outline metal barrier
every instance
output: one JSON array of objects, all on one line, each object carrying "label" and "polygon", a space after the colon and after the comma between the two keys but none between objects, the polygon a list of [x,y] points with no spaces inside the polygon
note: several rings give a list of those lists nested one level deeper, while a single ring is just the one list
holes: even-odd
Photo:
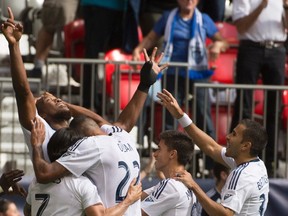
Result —
[{"label": "metal barrier", "polygon": [[[100,94],[102,95],[101,111],[99,114],[111,122],[115,121],[121,111],[129,101],[137,87],[139,80],[139,69],[143,62],[126,61],[114,61],[102,59],[71,59],[47,58],[46,76],[42,81],[42,90],[46,90],[71,103],[82,105],[84,65],[88,64],[92,65],[91,93],[91,109],[95,110],[94,103],[95,97]],[[205,98],[209,98],[212,103],[212,117],[215,129],[215,139],[220,143],[225,145],[225,136],[229,131],[233,107],[233,99],[235,99],[235,89],[245,90],[249,89],[255,91],[263,90],[264,92],[260,99],[255,98],[255,103],[263,103],[263,110],[254,112],[252,116],[256,120],[266,124],[265,113],[269,107],[266,103],[266,95],[268,90],[278,91],[278,100],[280,100],[280,95],[288,94],[288,88],[284,86],[242,85],[233,85],[206,83],[195,83],[193,92],[200,88],[206,88]],[[158,104],[150,96],[137,124],[132,132],[137,140],[140,154],[148,157],[157,141],[158,134],[165,129],[166,121],[165,116],[166,110]],[[275,177],[284,178],[288,177],[287,170],[287,148],[288,140],[287,136],[288,128],[288,96],[287,100],[283,106],[278,109],[282,111],[277,117],[278,124],[281,119],[281,127],[274,128],[279,135],[275,139],[275,149],[274,160],[279,162],[279,172],[274,173]],[[198,150],[195,155],[194,160],[190,168],[194,175],[202,178],[206,178],[205,154],[204,156]],[[183,108],[193,119],[197,125],[197,120],[192,116],[197,116],[195,100],[198,98],[188,90],[189,85],[187,80],[186,95]],[[178,75],[178,68],[183,67],[187,67],[187,64],[179,63],[169,63],[170,67],[176,67],[176,75]],[[166,87],[168,81],[165,71],[162,78],[162,87]],[[77,74],[79,85],[69,77],[75,77],[75,72]],[[183,130],[174,120],[173,128]],[[2,155],[4,142],[1,137],[0,150]],[[16,151],[12,148],[10,151],[14,160]],[[30,164],[26,150],[18,154],[24,154]],[[174,84],[177,89],[177,77]],[[3,122],[3,117],[2,115],[0,121]],[[204,124],[203,129],[205,130],[206,125]],[[50,80],[53,75],[54,80]],[[208,106],[205,102],[203,106]],[[253,111],[257,108],[253,106]],[[63,83],[63,77],[66,77]],[[174,96],[177,97],[177,91]]]},{"label": "metal barrier", "polygon": [[[12,85],[12,79],[8,77],[0,77],[0,94],[1,104],[0,111],[1,109],[0,120],[0,166],[3,171],[17,168],[24,170],[26,174],[32,174],[33,172],[32,164],[28,153],[28,149],[25,143],[21,127],[19,121],[18,116],[18,112],[14,92]],[[41,88],[41,79],[29,79],[31,89],[35,95],[39,95]]]}]

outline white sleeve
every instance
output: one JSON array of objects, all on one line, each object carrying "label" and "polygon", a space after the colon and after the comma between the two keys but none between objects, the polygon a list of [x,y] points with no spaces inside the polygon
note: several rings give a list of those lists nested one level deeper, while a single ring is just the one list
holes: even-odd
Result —
[{"label": "white sleeve", "polygon": [[56,160],[59,163],[72,173],[74,175],[78,177],[80,176],[92,166],[96,166],[96,163],[100,162],[101,150],[94,139],[93,141],[93,137],[89,137],[81,139],[77,142],[67,150],[67,152],[63,154],[60,158]]},{"label": "white sleeve", "polygon": [[85,209],[93,205],[97,204],[101,204],[103,205],[102,201],[98,193],[97,187],[86,177],[80,176],[78,182],[78,187],[79,191],[78,191],[81,198],[83,208]]},{"label": "white sleeve", "polygon": [[230,157],[228,157],[224,154],[226,154],[226,148],[222,148],[221,153],[222,158],[227,165],[232,169],[233,169],[237,166],[234,159]]},{"label": "white sleeve", "polygon": [[232,16],[233,21],[235,21],[245,16],[249,15],[250,8],[250,4],[252,4],[248,2],[250,1],[244,0],[236,0],[238,1],[233,1]]},{"label": "white sleeve", "polygon": [[175,187],[171,183],[171,179],[167,179],[163,180],[155,186],[155,190],[141,202],[141,209],[149,215],[159,215],[164,214],[162,213],[168,210],[168,209],[175,208],[176,204],[179,199],[179,193]]}]

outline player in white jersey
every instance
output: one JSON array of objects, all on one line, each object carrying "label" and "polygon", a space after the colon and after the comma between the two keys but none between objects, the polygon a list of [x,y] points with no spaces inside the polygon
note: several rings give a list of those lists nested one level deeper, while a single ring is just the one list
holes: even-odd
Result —
[{"label": "player in white jersey", "polygon": [[175,179],[183,181],[195,194],[203,208],[210,215],[236,215],[263,216],[266,210],[268,201],[269,183],[266,167],[263,162],[258,156],[266,146],[267,140],[267,133],[263,127],[257,122],[247,119],[241,120],[234,130],[226,136],[227,144],[227,149],[217,143],[209,136],[197,127],[187,115],[183,111],[173,96],[169,92],[164,89],[163,92],[159,92],[157,95],[161,102],[168,110],[179,122],[188,134],[204,153],[211,157],[216,161],[230,167],[232,170],[227,179],[221,193],[221,203],[219,204],[210,199],[194,180],[190,173],[183,171],[180,175],[175,177]]},{"label": "player in white jersey", "polygon": [[[44,137],[38,141],[33,143],[33,165],[37,180],[41,183],[47,183],[62,177],[67,174],[71,173],[77,176],[80,176],[85,173],[96,185],[104,205],[109,208],[120,202],[125,198],[129,186],[134,178],[137,178],[137,184],[139,179],[140,165],[139,155],[135,146],[135,142],[131,137],[131,135],[119,127],[110,125],[103,125],[100,129],[96,123],[90,118],[84,116],[80,116],[74,118],[71,122],[70,126],[77,125],[77,133],[86,133],[90,135],[94,134],[95,136],[86,137],[78,141],[72,146],[68,150],[64,155],[55,162],[51,163],[47,163],[41,156],[42,153],[40,144]],[[129,207],[124,214],[134,216],[141,215],[140,200]]]},{"label": "player in white jersey", "polygon": [[[71,104],[65,103],[60,99],[47,92],[43,93],[39,99],[35,99],[30,88],[22,58],[20,51],[19,44],[23,31],[23,26],[19,23],[15,23],[13,14],[11,9],[8,8],[9,19],[2,24],[2,31],[9,45],[10,59],[11,75],[16,98],[19,118],[20,123],[22,127],[25,139],[31,156],[30,132],[33,126],[31,120],[39,115],[45,125],[46,137],[43,143],[43,153],[46,160],[49,161],[47,154],[47,144],[50,138],[57,129],[65,127],[68,127],[71,116],[82,114],[93,118],[98,124],[102,124],[106,122],[102,117],[87,109],[77,106]],[[156,80],[157,74],[167,66],[167,64],[160,67],[158,65],[161,60],[161,56],[154,61],[157,49],[156,47],[151,54],[151,62],[145,50],[143,50],[146,62],[141,70],[140,82],[138,88],[129,103],[121,113],[116,124],[126,131],[130,132],[137,120],[140,112],[147,97],[149,88]]]},{"label": "player in white jersey", "polygon": [[[27,203],[25,206],[25,215],[47,215],[62,215],[77,216],[82,215],[93,216],[110,215],[108,216],[117,215],[122,215],[128,208],[131,204],[140,199],[141,191],[141,185],[134,186],[136,179],[134,179],[130,185],[129,190],[124,201],[106,210],[98,194],[97,188],[87,177],[81,176],[76,177],[72,175],[69,175],[46,184],[41,184],[35,181],[32,182],[29,187],[29,195],[26,199]],[[49,157],[52,162],[59,158],[71,145],[73,143],[81,138],[79,134],[74,130],[70,128],[61,128],[54,133],[48,144],[48,153]],[[31,144],[37,142],[44,132],[40,119],[37,119],[32,132]]]},{"label": "player in white jersey", "polygon": [[147,215],[155,216],[159,215],[166,216],[187,216],[196,215],[196,198],[192,191],[190,191],[183,183],[173,179],[175,172],[181,172],[185,169],[185,165],[191,160],[194,149],[194,144],[190,137],[181,132],[175,131],[165,131],[160,134],[160,141],[158,145],[158,148],[154,154],[156,160],[155,165],[156,170],[163,172],[165,179],[163,180],[155,186],[144,191],[142,195],[142,200],[141,205],[142,211],[142,215],[146,216]]}]

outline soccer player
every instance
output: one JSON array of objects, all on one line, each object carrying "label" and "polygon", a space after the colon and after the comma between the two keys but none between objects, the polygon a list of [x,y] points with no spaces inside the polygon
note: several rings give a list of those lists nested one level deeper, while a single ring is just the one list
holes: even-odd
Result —
[{"label": "soccer player", "polygon": [[[68,127],[71,116],[81,114],[81,113],[93,118],[98,123],[106,123],[106,121],[100,116],[91,111],[81,107],[65,103],[60,99],[47,92],[44,93],[36,102],[30,88],[19,47],[19,41],[22,35],[23,27],[20,23],[15,23],[13,14],[10,8],[8,6],[9,19],[2,24],[2,31],[9,45],[11,68],[11,74],[13,86],[15,92],[18,110],[19,119],[24,135],[25,141],[29,149],[30,157],[32,157],[30,138],[31,131],[33,126],[31,122],[37,115],[45,125],[45,139],[42,146],[45,160],[50,161],[47,152],[47,143],[55,131],[56,130],[63,127]],[[138,88],[131,99],[129,103],[121,113],[115,125],[116,125],[129,132],[135,124],[138,118],[140,112],[147,97],[150,86],[156,81],[157,75],[160,71],[167,67],[167,64],[160,67],[158,65],[162,58],[161,54],[159,58],[154,59],[158,48],[154,48],[150,59],[144,49],[144,54],[146,62],[141,69],[140,82]]]},{"label": "soccer player", "polygon": [[183,111],[171,93],[164,89],[157,94],[161,104],[166,107],[173,117],[177,119],[184,129],[203,152],[211,157],[216,161],[230,167],[232,170],[227,179],[221,193],[221,204],[217,203],[210,199],[193,179],[190,173],[184,171],[174,178],[182,181],[193,191],[205,211],[210,215],[223,215],[227,216],[238,215],[264,215],[267,207],[269,187],[269,182],[266,168],[263,161],[258,156],[266,146],[267,140],[267,133],[263,127],[257,122],[247,119],[241,120],[237,126],[233,130],[226,138],[227,142],[227,147],[223,147],[217,143],[209,136],[197,127],[187,115]]},{"label": "soccer player", "polygon": [[[77,116],[71,122],[69,126],[82,135],[88,135],[70,147],[66,153],[53,163],[48,163],[43,159],[41,143],[43,142],[45,131],[40,119],[36,118],[34,125],[38,132],[37,140],[31,141],[33,148],[33,166],[38,183],[48,183],[71,173],[78,177],[84,174],[97,186],[100,197],[105,207],[109,208],[124,200],[130,184],[135,177],[139,183],[140,163],[139,155],[136,148],[135,143],[129,133],[117,126],[106,124],[102,125],[100,130],[98,125],[91,118],[83,116]],[[125,214],[133,216],[141,215],[140,200],[129,206]]]},{"label": "soccer player", "polygon": [[181,132],[175,131],[165,131],[160,134],[160,141],[158,145],[158,148],[154,154],[156,160],[155,165],[156,170],[163,172],[165,179],[158,183],[157,185],[146,190],[142,194],[141,201],[142,215],[150,215],[154,216],[157,215],[177,215],[186,216],[195,215],[196,207],[196,198],[192,191],[190,191],[183,183],[173,179],[175,173],[182,172],[185,170],[185,165],[191,160],[194,149],[194,144],[190,137]]},{"label": "soccer player", "polygon": [[[94,216],[102,216],[100,215],[114,216],[123,215],[130,205],[140,199],[142,190],[141,184],[135,185],[136,179],[131,182],[126,198],[118,204],[106,210],[98,194],[97,187],[86,177],[82,176],[76,177],[72,175],[69,175],[47,184],[36,183],[35,179],[29,187],[29,195],[26,200],[25,208],[24,209],[25,215],[41,215],[45,216],[56,215],[62,215],[77,216],[81,215]],[[54,133],[48,144],[48,153],[49,157],[52,162],[59,158],[71,145],[73,143],[81,138],[77,132],[69,128],[61,128]],[[38,128],[35,124],[31,134],[32,142],[37,142]]]}]

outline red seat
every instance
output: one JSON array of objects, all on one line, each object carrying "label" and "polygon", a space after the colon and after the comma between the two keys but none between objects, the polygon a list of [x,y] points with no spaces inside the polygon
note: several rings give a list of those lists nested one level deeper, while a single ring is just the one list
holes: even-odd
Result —
[{"label": "red seat", "polygon": [[210,62],[210,66],[211,68],[215,68],[214,71],[214,73],[211,78],[212,80],[213,81],[221,83],[230,84],[234,83],[234,77],[235,65],[237,57],[237,49],[229,49],[225,52],[220,54],[218,58],[213,62]]},{"label": "red seat", "polygon": [[287,129],[288,123],[288,90],[284,90],[282,96],[283,105],[282,120],[283,128],[286,129]]},{"label": "red seat", "polygon": [[[71,22],[64,26],[64,39],[65,53],[65,57],[70,58],[84,58],[85,47],[84,42],[85,29],[84,28],[84,20],[82,19],[78,19]],[[73,77],[76,81],[80,82],[80,65],[73,65]]]},{"label": "red seat", "polygon": [[[136,90],[139,83],[140,78],[140,74],[135,72],[139,72],[141,68],[141,66],[137,66],[135,71],[135,68],[126,63],[124,63],[119,65],[120,78],[119,89],[119,95],[120,109],[123,109],[127,104],[133,95]],[[117,65],[112,63],[108,63],[105,65],[106,81],[106,94],[110,97],[114,98],[113,91],[113,77],[115,70],[116,72]],[[110,51],[105,54],[105,60],[110,61],[131,61],[132,59],[132,55],[123,53],[120,49],[115,49]],[[144,60],[144,56],[142,54],[141,56],[141,60]]]},{"label": "red seat", "polygon": [[238,36],[237,28],[233,25],[229,23],[225,22],[217,22],[216,25],[220,33],[227,41],[230,45],[232,47],[238,46],[239,43]]},{"label": "red seat", "polygon": [[85,33],[84,24],[84,20],[82,19],[78,19],[71,22],[64,26],[64,37],[65,53],[65,57],[72,58],[83,58],[84,56],[84,37]]}]

